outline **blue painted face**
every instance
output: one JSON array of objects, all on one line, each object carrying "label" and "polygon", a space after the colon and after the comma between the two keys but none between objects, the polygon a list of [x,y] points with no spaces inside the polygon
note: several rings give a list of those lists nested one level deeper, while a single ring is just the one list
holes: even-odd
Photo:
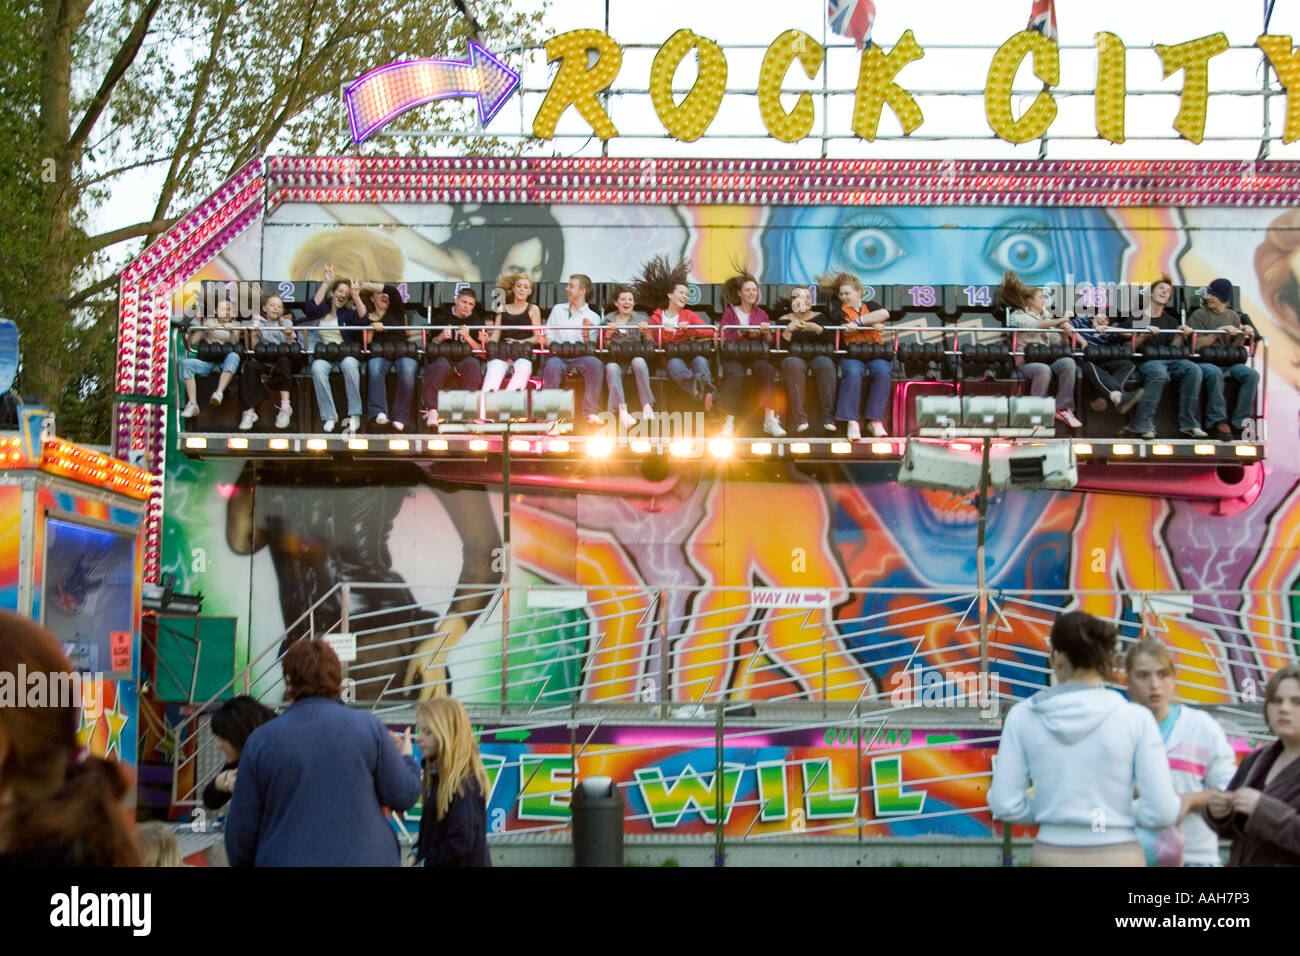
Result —
[{"label": "blue painted face", "polygon": [[805,282],[823,273],[845,271],[855,274],[867,285],[922,283],[928,284],[997,285],[1006,269],[1014,270],[1030,285],[1054,282],[1117,280],[1125,242],[1103,211],[1090,209],[909,207],[778,207],[773,209],[762,243],[766,258],[763,281],[779,283]]}]

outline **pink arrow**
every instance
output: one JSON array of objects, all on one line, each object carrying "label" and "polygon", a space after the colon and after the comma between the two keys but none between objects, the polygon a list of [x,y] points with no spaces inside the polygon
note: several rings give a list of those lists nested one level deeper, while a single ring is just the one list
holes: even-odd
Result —
[{"label": "pink arrow", "polygon": [[480,121],[485,127],[519,84],[520,76],[475,41],[469,41],[469,61],[430,59],[406,61],[383,66],[357,79],[344,91],[354,142],[359,143],[376,130],[403,112],[433,100],[451,97],[474,96],[477,100]]}]

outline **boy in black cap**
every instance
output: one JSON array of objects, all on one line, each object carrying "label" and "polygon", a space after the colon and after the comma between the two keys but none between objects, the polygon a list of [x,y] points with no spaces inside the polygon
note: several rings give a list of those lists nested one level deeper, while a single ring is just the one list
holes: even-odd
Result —
[{"label": "boy in black cap", "polygon": [[[1225,367],[1210,363],[1198,362],[1206,392],[1206,426],[1212,437],[1230,441],[1240,436],[1246,418],[1253,416],[1259,374],[1244,362]],[[1216,278],[1208,285],[1202,306],[1191,313],[1186,323],[1197,332],[1196,343],[1198,350],[1210,345],[1249,346],[1254,336],[1254,328],[1228,305],[1232,297],[1232,283],[1225,278]],[[1238,395],[1231,417],[1228,416],[1224,392],[1224,375],[1231,376],[1238,384]]]}]

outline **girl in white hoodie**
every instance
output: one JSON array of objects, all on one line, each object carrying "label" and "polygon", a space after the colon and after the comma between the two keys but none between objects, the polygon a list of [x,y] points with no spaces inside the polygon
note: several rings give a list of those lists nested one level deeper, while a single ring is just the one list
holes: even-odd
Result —
[{"label": "girl in white hoodie", "polygon": [[1055,620],[1050,637],[1050,661],[1057,685],[1013,707],[1004,722],[996,766],[989,792],[989,807],[995,817],[1007,822],[1039,824],[1031,859],[1034,866],[1145,866],[1144,854],[1135,834],[1138,826],[1158,831],[1175,823],[1182,805],[1173,785],[1160,732],[1150,711],[1102,685],[1111,674],[1117,636],[1114,626],[1082,612],[1068,612]]}]

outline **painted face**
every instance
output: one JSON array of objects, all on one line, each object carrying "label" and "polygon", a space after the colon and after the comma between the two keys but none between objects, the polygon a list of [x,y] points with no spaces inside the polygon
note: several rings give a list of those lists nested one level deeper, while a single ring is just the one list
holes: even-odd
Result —
[{"label": "painted face", "polygon": [[526,301],[531,294],[532,286],[532,280],[526,276],[521,276],[514,284],[513,290],[516,301]]},{"label": "painted face", "polygon": [[457,316],[461,318],[468,318],[471,314],[474,308],[475,300],[472,296],[461,295],[456,298],[454,306],[454,311]]},{"label": "painted face", "polygon": [[758,302],[759,294],[758,284],[752,281],[747,281],[742,286],[740,290],[740,301],[742,309],[747,312],[752,311]]},{"label": "painted face", "polygon": [[1274,699],[1267,702],[1265,710],[1268,724],[1274,735],[1283,738],[1300,738],[1300,681],[1289,678],[1279,683]]},{"label": "painted face", "polygon": [[534,282],[541,281],[543,265],[543,245],[540,238],[533,238],[512,246],[506,255],[501,270],[502,274],[521,274],[527,276]]},{"label": "painted face", "polygon": [[809,311],[811,306],[811,296],[809,290],[805,287],[797,287],[792,291],[791,298],[791,306],[792,310],[798,313],[803,313]]},{"label": "painted face", "polygon": [[440,752],[440,746],[438,738],[426,721],[420,718],[417,722],[417,740],[421,751],[425,759],[436,760]]},{"label": "painted face", "polygon": [[1128,695],[1134,702],[1154,711],[1159,710],[1171,703],[1175,690],[1175,675],[1168,663],[1153,655],[1143,654],[1135,658],[1132,669],[1127,676]]},{"label": "painted face", "polygon": [[338,285],[335,289],[332,296],[334,305],[338,308],[346,306],[351,297],[351,287],[349,283],[343,282]]},{"label": "painted face", "polygon": [[622,315],[631,315],[634,308],[634,294],[630,292],[622,292],[616,297],[615,304],[618,313]]},{"label": "painted face", "polygon": [[862,302],[861,292],[853,285],[846,283],[840,287],[838,294],[841,305],[848,308],[857,309],[861,306]]},{"label": "painted face", "polygon": [[282,299],[278,296],[271,296],[263,301],[262,310],[263,316],[275,323],[284,315],[284,307]]},{"label": "painted face", "polygon": [[582,283],[575,277],[571,277],[566,286],[566,294],[570,305],[575,306],[585,302],[586,292]]},{"label": "painted face", "polygon": [[689,290],[686,285],[678,284],[674,288],[669,297],[670,303],[678,310],[685,308],[689,298]]},{"label": "painted face", "polygon": [[1152,287],[1151,294],[1153,304],[1157,306],[1164,306],[1171,300],[1173,288],[1169,283],[1159,282]]}]

